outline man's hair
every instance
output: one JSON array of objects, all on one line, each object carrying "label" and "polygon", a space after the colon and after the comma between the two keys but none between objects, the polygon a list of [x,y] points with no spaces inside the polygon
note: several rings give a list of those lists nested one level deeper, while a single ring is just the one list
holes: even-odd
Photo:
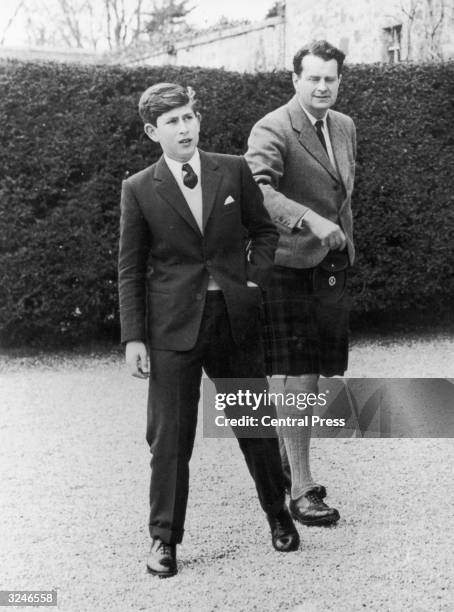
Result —
[{"label": "man's hair", "polygon": [[339,49],[335,47],[325,40],[316,40],[298,50],[293,59],[294,72],[299,76],[302,71],[302,60],[307,55],[313,55],[321,58],[326,61],[332,60],[333,59],[337,61],[338,69],[338,75],[341,75],[343,64],[345,57],[345,53]]},{"label": "man's hair", "polygon": [[169,111],[179,107],[189,105],[194,109],[196,103],[194,90],[190,87],[184,87],[180,85],[172,83],[158,83],[147,88],[140,97],[139,104],[139,113],[144,123],[150,123],[155,126],[159,116]]}]

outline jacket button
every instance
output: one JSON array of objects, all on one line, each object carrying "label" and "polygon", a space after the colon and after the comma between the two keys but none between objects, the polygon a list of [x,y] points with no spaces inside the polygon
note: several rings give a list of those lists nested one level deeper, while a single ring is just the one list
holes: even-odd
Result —
[{"label": "jacket button", "polygon": [[200,300],[202,299],[202,295],[201,293],[197,293],[196,296],[196,300]]},{"label": "jacket button", "polygon": [[212,262],[209,258],[207,261],[206,259],[206,263],[209,267],[212,263]]}]

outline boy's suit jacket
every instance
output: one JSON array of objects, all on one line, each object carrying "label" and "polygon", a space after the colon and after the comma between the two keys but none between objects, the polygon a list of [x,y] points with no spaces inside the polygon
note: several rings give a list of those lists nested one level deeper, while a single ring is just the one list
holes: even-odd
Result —
[{"label": "boy's suit jacket", "polygon": [[125,180],[122,187],[119,260],[119,286],[122,341],[139,340],[146,342],[154,349],[190,350],[196,342],[203,312],[209,276],[214,277],[224,294],[234,340],[240,345],[260,333],[261,290],[247,285],[249,279],[264,288],[273,263],[278,234],[263,204],[263,197],[243,157],[200,152],[204,231],[202,235],[185,199],[163,157],[151,166]]},{"label": "boy's suit jacket", "polygon": [[249,148],[245,156],[255,178],[263,191],[265,204],[280,233],[279,245],[276,253],[275,264],[298,268],[314,267],[327,255],[329,248],[321,246],[321,242],[305,227],[299,230],[296,226],[307,208],[340,225],[346,236],[349,259],[353,264],[354,254],[351,203],[355,171],[356,139],[354,123],[347,115],[329,109],[327,123],[337,168],[333,167],[309,119],[294,96],[288,103],[263,117],[252,129],[248,143]]}]

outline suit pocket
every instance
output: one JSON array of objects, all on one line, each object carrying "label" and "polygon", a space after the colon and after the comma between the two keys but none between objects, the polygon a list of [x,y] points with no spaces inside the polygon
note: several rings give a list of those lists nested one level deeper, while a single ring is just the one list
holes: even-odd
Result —
[{"label": "suit pocket", "polygon": [[232,203],[233,204],[226,205],[222,207],[220,212],[219,215],[223,217],[233,214],[237,212],[237,205]]}]

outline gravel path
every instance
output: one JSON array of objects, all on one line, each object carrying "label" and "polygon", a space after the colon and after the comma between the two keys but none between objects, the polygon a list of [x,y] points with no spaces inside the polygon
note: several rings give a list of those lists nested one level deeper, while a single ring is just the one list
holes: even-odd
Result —
[{"label": "gravel path", "polygon": [[[454,447],[451,439],[325,439],[313,441],[313,465],[318,478],[329,485],[329,501],[340,508],[342,517],[336,529],[300,528],[301,551],[285,555],[272,550],[269,531],[234,439],[203,439],[199,428],[191,469],[191,488],[184,544],[179,549],[179,574],[171,580],[159,580],[146,575],[144,562],[148,549],[147,519],[148,451],[144,440],[146,385],[125,373],[119,353],[101,355],[0,356],[0,476],[2,481],[0,527],[0,589],[58,589],[59,609],[70,612],[124,611],[281,611],[308,612],[372,610],[401,611],[453,610],[452,472]],[[350,376],[453,376],[454,339],[448,336],[430,336],[420,339],[379,342],[357,341],[352,351]]]}]

